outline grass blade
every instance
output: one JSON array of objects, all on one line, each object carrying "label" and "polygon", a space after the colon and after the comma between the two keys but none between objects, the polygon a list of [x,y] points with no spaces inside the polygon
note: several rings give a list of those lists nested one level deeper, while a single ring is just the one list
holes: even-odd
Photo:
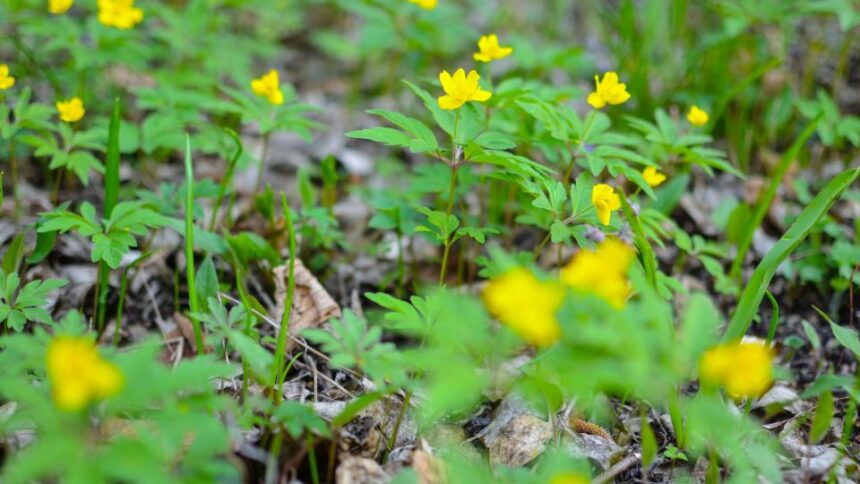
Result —
[{"label": "grass blade", "polygon": [[[114,101],[109,127],[108,140],[105,164],[104,189],[105,196],[102,215],[104,219],[109,219],[115,206],[118,202],[120,182],[119,175],[120,155],[119,138],[121,119],[121,103],[118,96]],[[96,325],[99,335],[104,331],[109,283],[110,269],[104,261],[99,263],[98,278],[98,286],[96,294]]]},{"label": "grass blade", "polygon": [[806,237],[821,217],[825,215],[831,206],[840,196],[860,175],[860,168],[846,170],[834,178],[820,191],[802,212],[798,218],[766,255],[754,272],[744,290],[723,338],[724,342],[740,339],[746,332],[750,325],[767,290],[768,285],[780,264],[789,256]]},{"label": "grass blade", "polygon": [[740,286],[742,285],[740,272],[747,253],[752,241],[755,230],[759,227],[767,213],[788,169],[797,157],[800,151],[817,128],[818,119],[814,119],[803,131],[786,152],[773,172],[769,186],[763,197],[758,202],[747,229],[738,245],[737,253],[730,271],[730,277],[737,278]]},{"label": "grass blade", "polygon": [[194,331],[197,354],[204,354],[205,350],[200,323],[196,316],[199,312],[199,303],[196,290],[196,282],[194,256],[194,180],[191,151],[190,136],[186,134],[185,167],[186,183],[185,228],[186,280],[188,288],[189,307],[190,311],[189,318],[191,319]]}]

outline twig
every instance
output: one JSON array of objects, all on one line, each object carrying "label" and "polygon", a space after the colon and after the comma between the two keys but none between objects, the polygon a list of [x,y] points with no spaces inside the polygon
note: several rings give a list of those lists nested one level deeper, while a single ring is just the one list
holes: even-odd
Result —
[{"label": "twig", "polygon": [[635,453],[620,461],[598,476],[593,480],[593,484],[600,484],[609,482],[618,475],[626,470],[630,467],[639,462],[641,458],[641,454]]}]

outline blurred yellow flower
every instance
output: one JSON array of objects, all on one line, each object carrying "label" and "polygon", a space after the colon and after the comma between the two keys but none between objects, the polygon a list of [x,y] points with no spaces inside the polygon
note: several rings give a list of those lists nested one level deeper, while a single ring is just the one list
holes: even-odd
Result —
[{"label": "blurred yellow flower", "polygon": [[701,380],[706,383],[722,385],[730,396],[737,400],[747,397],[758,397],[765,393],[772,385],[774,352],[764,341],[744,341],[719,345],[705,352],[699,363],[699,371]]},{"label": "blurred yellow flower", "polygon": [[604,184],[596,184],[592,190],[592,202],[597,211],[598,218],[603,225],[609,225],[611,218],[611,213],[621,208],[620,198],[611,186]]},{"label": "blurred yellow flower", "polygon": [[653,167],[648,166],[643,170],[642,175],[645,180],[650,187],[655,187],[663,183],[667,178],[665,174],[659,172]]},{"label": "blurred yellow flower", "polygon": [[72,6],[74,4],[74,0],[49,0],[49,12],[53,14],[62,14],[69,10]]},{"label": "blurred yellow flower", "polygon": [[513,48],[509,47],[503,47],[499,45],[499,40],[496,34],[489,34],[491,35],[481,36],[478,43],[479,52],[473,54],[474,60],[487,63],[496,60],[502,59],[508,56],[513,52]]},{"label": "blurred yellow flower", "polygon": [[68,100],[56,102],[56,106],[60,119],[65,122],[71,123],[76,122],[83,118],[85,110],[82,100],[76,96]]},{"label": "blurred yellow flower", "polygon": [[0,64],[0,90],[7,90],[15,85],[15,78],[11,76],[8,65],[4,64]]},{"label": "blurred yellow flower", "polygon": [[627,273],[634,258],[634,250],[616,238],[608,238],[599,244],[595,251],[580,250],[560,272],[561,281],[565,284],[581,291],[594,293],[604,299],[614,307],[619,308],[623,307],[630,290]]},{"label": "blurred yellow flower", "polygon": [[98,0],[97,4],[98,10],[98,21],[106,26],[125,30],[130,29],[143,20],[144,14],[141,9],[134,7],[135,0]]},{"label": "blurred yellow flower", "polygon": [[284,100],[283,92],[281,91],[278,72],[274,69],[271,69],[270,71],[258,79],[252,80],[251,85],[252,90],[257,96],[264,97],[272,104],[277,105],[283,104]]},{"label": "blurred yellow flower", "polygon": [[407,0],[411,3],[416,4],[422,8],[428,10],[432,10],[437,6],[438,0]]},{"label": "blurred yellow flower", "polygon": [[572,472],[565,472],[554,476],[550,479],[549,484],[588,484],[592,481],[578,473]]},{"label": "blurred yellow flower", "polygon": [[687,115],[687,118],[690,123],[695,126],[700,127],[704,125],[709,121],[709,115],[705,111],[694,105],[690,109]]},{"label": "blurred yellow flower", "polygon": [[86,337],[70,336],[57,336],[49,344],[46,354],[46,372],[51,383],[53,396],[56,405],[63,410],[70,411],[80,410],[94,400],[106,398],[119,392],[123,385],[123,375],[116,366],[102,358],[93,342]]},{"label": "blurred yellow flower", "polygon": [[605,73],[602,82],[596,74],[595,76],[595,91],[589,94],[587,101],[593,108],[600,109],[607,104],[616,105],[621,104],[630,99],[630,95],[626,89],[626,84],[620,83],[617,73],[611,71]]},{"label": "blurred yellow flower", "polygon": [[456,110],[469,101],[485,102],[493,95],[488,91],[482,90],[479,85],[480,75],[472,69],[467,76],[464,70],[460,68],[452,75],[446,71],[441,72],[439,76],[445,95],[438,98],[438,103],[441,108],[447,110]]},{"label": "blurred yellow flower", "polygon": [[516,268],[488,282],[482,293],[483,300],[490,313],[526,341],[536,346],[548,346],[560,339],[561,329],[556,319],[555,314],[562,304],[564,296],[564,288],[557,283],[540,281],[526,268]]}]

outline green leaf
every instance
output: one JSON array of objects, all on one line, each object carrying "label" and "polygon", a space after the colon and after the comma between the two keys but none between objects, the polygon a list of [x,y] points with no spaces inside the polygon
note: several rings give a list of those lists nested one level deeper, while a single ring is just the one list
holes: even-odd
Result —
[{"label": "green leaf", "polygon": [[642,416],[640,417],[641,429],[642,465],[643,469],[647,469],[653,462],[657,452],[658,447],[654,433],[651,427],[645,412],[642,412]]},{"label": "green leaf", "polygon": [[196,273],[196,285],[198,297],[200,303],[200,307],[206,307],[209,300],[217,298],[219,285],[216,268],[212,257],[206,257]]},{"label": "green leaf", "polygon": [[850,328],[844,327],[836,323],[817,307],[813,306],[813,309],[817,311],[829,324],[834,336],[841,345],[851,351],[858,360],[860,360],[860,337],[856,331]]},{"label": "green leaf", "polygon": [[815,413],[813,417],[809,433],[809,440],[810,444],[816,444],[828,433],[834,414],[834,405],[832,393],[828,391],[821,394],[818,400],[818,405]]},{"label": "green leaf", "polygon": [[745,334],[757,311],[769,283],[779,266],[801,243],[847,187],[851,185],[860,175],[860,168],[846,170],[834,178],[822,189],[800,214],[798,218],[774,246],[770,249],[754,272],[744,289],[736,309],[723,337],[724,342],[738,340]]},{"label": "green leaf", "polygon": [[5,273],[10,273],[17,272],[21,261],[23,258],[25,234],[22,232],[14,237],[2,259],[2,271]]}]

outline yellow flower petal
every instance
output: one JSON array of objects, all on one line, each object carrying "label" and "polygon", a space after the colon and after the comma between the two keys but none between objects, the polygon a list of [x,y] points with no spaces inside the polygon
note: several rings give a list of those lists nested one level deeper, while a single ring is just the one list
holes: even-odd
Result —
[{"label": "yellow flower petal", "polygon": [[705,111],[694,105],[690,109],[687,115],[688,121],[694,126],[700,127],[706,125],[709,119],[709,115]]},{"label": "yellow flower petal", "polygon": [[491,97],[491,92],[482,90],[479,83],[480,77],[476,71],[472,70],[467,75],[463,68],[459,68],[452,76],[446,71],[442,71],[439,76],[445,95],[438,98],[438,103],[441,109],[452,110],[457,109],[467,102],[472,101],[484,102]]},{"label": "yellow flower petal", "polygon": [[595,251],[580,250],[560,272],[560,278],[563,283],[578,290],[596,294],[616,308],[622,308],[630,290],[627,273],[634,258],[633,249],[615,238],[608,238],[599,245]]},{"label": "yellow flower petal", "polygon": [[659,172],[653,167],[646,167],[641,174],[650,187],[655,187],[663,183],[667,179],[666,175]]},{"label": "yellow flower petal", "polygon": [[743,342],[723,344],[712,348],[703,354],[699,363],[699,374],[703,382],[722,385],[731,397],[737,400],[747,397],[759,397],[769,389],[773,381],[773,368],[774,350],[761,342]]},{"label": "yellow flower petal", "polygon": [[464,100],[455,98],[449,95],[445,95],[438,98],[438,103],[441,108],[447,110],[453,110],[457,109],[462,106],[465,102]]},{"label": "yellow flower petal", "polygon": [[502,323],[530,344],[543,347],[554,343],[561,337],[561,328],[555,316],[563,301],[565,289],[556,283],[539,281],[528,269],[516,268],[490,281],[482,292],[482,297],[487,308]]},{"label": "yellow flower petal", "polygon": [[68,100],[56,102],[56,108],[59,114],[60,119],[65,122],[70,123],[76,122],[83,118],[85,111],[84,105],[80,98],[74,97]]}]

